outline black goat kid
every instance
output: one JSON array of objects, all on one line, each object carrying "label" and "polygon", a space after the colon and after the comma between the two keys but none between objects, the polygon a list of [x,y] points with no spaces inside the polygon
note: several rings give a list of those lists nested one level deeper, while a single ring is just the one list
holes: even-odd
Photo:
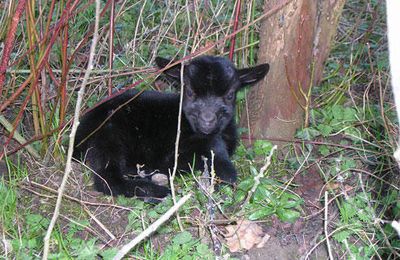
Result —
[{"label": "black goat kid", "polygon": [[[106,194],[118,195],[122,194],[129,197],[135,196],[150,200],[163,198],[169,194],[169,189],[154,183],[151,177],[156,171],[168,175],[174,164],[174,153],[179,105],[179,95],[148,91],[141,93],[136,90],[130,90],[103,103],[86,114],[82,119],[77,132],[74,158],[84,156],[89,165],[96,173],[94,177],[96,189]],[[195,169],[203,170],[202,156],[209,158],[211,149],[215,153],[214,164],[217,177],[223,182],[232,183],[236,182],[237,173],[230,159],[235,149],[237,141],[236,125],[234,119],[236,92],[244,86],[250,85],[262,79],[267,73],[269,69],[269,64],[263,64],[252,68],[236,69],[230,61],[220,57],[203,56],[193,60],[184,67],[184,95],[182,107],[183,111],[180,137],[178,170],[189,171],[189,164],[193,165]],[[181,65],[177,65],[163,72],[169,77],[179,82]],[[156,63],[161,68],[165,67],[171,61],[161,58],[157,58]]]}]

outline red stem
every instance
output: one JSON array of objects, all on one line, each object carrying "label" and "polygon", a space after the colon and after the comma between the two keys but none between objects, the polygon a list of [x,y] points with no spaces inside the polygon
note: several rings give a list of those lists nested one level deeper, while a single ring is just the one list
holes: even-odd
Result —
[{"label": "red stem", "polygon": [[[49,37],[54,33],[55,29],[59,27],[59,26],[63,27],[68,21],[69,20],[62,19],[61,20],[62,16],[57,23],[49,29],[47,34],[41,39],[39,43],[33,46],[24,53],[20,55],[20,57],[14,62],[9,66],[11,67],[19,63],[23,60],[25,60],[27,55],[34,51],[38,44],[45,44]],[[73,17],[79,13],[81,13],[85,10],[92,4],[93,4],[94,0],[89,1],[89,2],[77,10],[75,10],[79,1],[79,0],[75,1],[75,2],[70,9],[70,13],[69,17]],[[111,0],[108,0],[105,5],[100,15],[102,17],[107,9],[109,5]],[[53,4],[51,5],[51,12],[54,8]],[[92,34],[91,32],[90,35]]]},{"label": "red stem", "polygon": [[19,22],[21,15],[25,8],[26,2],[26,0],[18,0],[18,4],[7,34],[2,58],[0,65],[0,97],[2,93],[2,89],[4,84],[7,67],[8,67],[8,63],[14,42],[17,26]]},{"label": "red stem", "polygon": [[[69,16],[71,10],[64,9],[62,16],[60,18],[60,22],[56,27],[48,45],[36,71],[37,75],[41,71],[47,62],[50,51],[55,42],[64,22],[61,21],[68,21]],[[0,155],[0,160],[2,159],[6,151],[6,149],[12,138],[17,126],[22,118],[23,112],[24,112],[29,100],[32,95],[34,90],[38,83],[38,77],[36,77],[32,83],[27,94],[19,112],[13,124],[14,126],[4,145],[4,149]],[[19,94],[17,96],[15,92],[0,108],[0,111],[4,110]],[[32,72],[27,80],[18,88],[19,93],[26,87],[32,77]],[[72,5],[71,9],[75,8],[79,0],[75,0],[74,4]],[[73,0],[68,0],[67,5],[72,1]]]},{"label": "red stem", "polygon": [[[62,124],[64,121],[65,116],[66,112],[66,106],[67,86],[66,88],[67,80],[67,76],[69,68],[68,63],[68,37],[69,39],[68,31],[69,27],[67,22],[64,27],[63,29],[62,44],[62,71],[60,88],[59,88],[61,100],[60,98],[60,123]],[[69,8],[68,4],[66,8]]]},{"label": "red stem", "polygon": [[[68,21],[70,10],[65,9],[60,19],[60,22],[60,23],[57,24],[55,29],[49,42],[45,51],[45,53],[41,59],[36,74],[39,74],[43,68],[47,61],[50,51],[56,40],[59,33],[62,28],[62,26],[65,23],[61,21]],[[0,108],[0,112],[4,110],[6,108],[21,94],[23,90],[29,82],[31,80],[32,74],[31,73],[29,77],[28,78],[9,99],[4,102]],[[37,76],[34,83],[33,81],[32,85],[33,85],[37,84],[38,78]],[[78,0],[74,0],[76,1],[72,7],[70,8],[74,8],[77,1],[80,1]]]},{"label": "red stem", "polygon": [[58,88],[59,88],[61,83],[60,82],[56,77],[54,74],[54,73],[51,68],[48,62],[46,62],[46,69],[48,73],[49,76],[56,86]]},{"label": "red stem", "polygon": [[[236,2],[235,17],[233,30],[233,34],[234,33],[237,31],[238,27],[239,20],[241,8],[241,0],[239,0]],[[233,60],[234,51],[235,49],[236,35],[235,33],[232,37],[231,39],[230,46],[229,59],[232,60]]]},{"label": "red stem", "polygon": [[240,138],[243,140],[266,140],[274,142],[291,143],[297,143],[304,144],[302,143],[317,145],[324,145],[337,147],[347,149],[355,150],[365,152],[375,152],[364,148],[360,148],[355,146],[345,145],[333,143],[316,141],[307,140],[295,139],[288,139],[284,138],[274,137],[257,138],[250,136],[250,137],[246,135],[242,135]]},{"label": "red stem", "polygon": [[109,71],[110,69],[108,80],[108,95],[110,96],[112,93],[112,79],[111,74],[113,67],[113,60],[114,48],[113,44],[114,36],[114,30],[115,2],[114,0],[111,0],[110,20],[110,24],[109,47]]}]

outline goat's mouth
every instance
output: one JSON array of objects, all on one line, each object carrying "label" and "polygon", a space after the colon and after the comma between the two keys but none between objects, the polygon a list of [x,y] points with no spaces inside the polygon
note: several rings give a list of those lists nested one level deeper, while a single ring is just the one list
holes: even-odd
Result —
[{"label": "goat's mouth", "polygon": [[217,123],[207,123],[203,122],[200,120],[198,120],[195,125],[195,132],[205,135],[209,135],[218,133],[219,132],[219,128]]},{"label": "goat's mouth", "polygon": [[215,127],[207,127],[199,126],[197,129],[199,133],[206,135],[208,135],[213,134],[218,132],[218,129]]}]

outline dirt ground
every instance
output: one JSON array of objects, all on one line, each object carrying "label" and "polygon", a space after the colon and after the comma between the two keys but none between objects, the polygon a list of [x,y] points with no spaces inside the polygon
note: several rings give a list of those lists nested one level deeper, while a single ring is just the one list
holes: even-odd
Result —
[{"label": "dirt ground", "polygon": [[[304,259],[305,255],[313,248],[317,241],[323,234],[323,206],[319,201],[325,184],[316,170],[311,166],[306,174],[299,174],[293,179],[298,188],[294,190],[304,201],[302,217],[292,224],[280,222],[275,216],[268,222],[260,223],[264,233],[271,236],[262,248],[255,248],[230,255],[241,259],[272,259],[281,260]],[[65,200],[79,207],[85,207],[96,218],[99,223],[103,223],[118,239],[112,239],[105,229],[99,227],[94,218],[90,219],[94,232],[82,232],[80,236],[84,239],[93,236],[98,237],[100,246],[117,247],[138,234],[126,233],[129,210],[115,205],[112,198],[103,196],[86,185],[89,181],[81,174],[81,165],[75,164],[66,193],[70,197]],[[51,198],[56,199],[56,191],[63,175],[62,169],[56,166],[52,167],[44,167],[32,161],[32,168],[28,171],[36,173],[31,175],[30,180],[22,183],[21,189],[22,197],[31,198],[29,209],[41,209],[38,213],[51,216],[51,206],[43,212],[43,203],[49,206],[53,203]],[[324,243],[311,251],[310,259],[328,259],[327,251]],[[161,248],[170,242],[169,236],[161,235],[152,238],[153,242]],[[4,175],[8,171],[5,162],[0,161],[0,175]],[[12,156],[11,160],[16,160],[16,156]],[[224,230],[223,225],[217,228]],[[65,221],[61,219],[61,224]]]},{"label": "dirt ground", "polygon": [[[271,221],[260,224],[265,234],[271,236],[262,248],[253,248],[249,250],[230,254],[240,259],[275,259],[283,260],[302,259],[313,247],[318,239],[323,235],[323,213],[319,198],[324,184],[317,171],[310,167],[306,176],[299,173],[294,180],[298,188],[294,191],[305,200],[302,217],[292,224],[282,222],[273,216]],[[115,235],[118,239],[111,239],[104,228],[100,228],[93,217],[91,221],[94,232],[90,233],[82,232],[81,236],[84,239],[94,235],[98,238],[100,246],[118,247],[137,234],[126,233],[129,210],[115,205],[110,197],[102,197],[90,187],[84,187],[88,181],[80,174],[79,165],[75,164],[70,183],[71,187],[65,193],[71,197],[65,200],[79,207],[85,206],[100,223],[104,223],[111,233]],[[62,170],[54,167],[33,170],[37,175],[29,181],[23,182],[21,192],[26,198],[37,197],[30,201],[30,209],[43,209],[43,203],[50,205],[56,196],[56,190],[62,178]],[[310,259],[327,259],[326,244],[322,244],[310,253]],[[162,247],[171,240],[164,235],[152,238],[153,242]],[[2,161],[0,167],[0,173],[4,174],[8,170]],[[51,215],[50,206],[48,211],[42,211],[37,213]],[[44,200],[39,194],[46,195]],[[222,231],[224,226],[218,226]]]}]

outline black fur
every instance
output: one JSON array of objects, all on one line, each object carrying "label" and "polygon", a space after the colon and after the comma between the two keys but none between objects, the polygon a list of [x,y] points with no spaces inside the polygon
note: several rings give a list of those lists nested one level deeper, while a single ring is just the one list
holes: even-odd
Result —
[{"label": "black fur", "polygon": [[[96,173],[94,177],[96,189],[107,194],[131,196],[146,198],[163,198],[169,194],[169,189],[155,184],[151,179],[150,175],[157,170],[161,173],[168,175],[174,164],[174,152],[179,104],[179,95],[148,91],[141,93],[136,90],[130,90],[103,103],[86,114],[82,119],[78,129],[76,138],[75,157],[84,156],[89,165]],[[269,64],[264,64],[251,68],[237,70],[230,61],[220,57],[202,56],[191,61],[184,69],[184,90],[183,111],[180,140],[178,169],[189,171],[189,164],[194,165],[195,169],[203,170],[202,155],[210,158],[210,150],[214,150],[215,156],[214,165],[217,176],[224,182],[235,183],[237,174],[230,158],[235,149],[237,141],[236,126],[234,119],[236,92],[243,86],[255,83],[264,77],[269,69]],[[180,64],[163,72],[169,77],[179,82],[180,78]],[[171,61],[157,57],[156,62],[159,67],[164,68]],[[138,175],[137,165],[144,165],[141,169],[148,176]]]}]

